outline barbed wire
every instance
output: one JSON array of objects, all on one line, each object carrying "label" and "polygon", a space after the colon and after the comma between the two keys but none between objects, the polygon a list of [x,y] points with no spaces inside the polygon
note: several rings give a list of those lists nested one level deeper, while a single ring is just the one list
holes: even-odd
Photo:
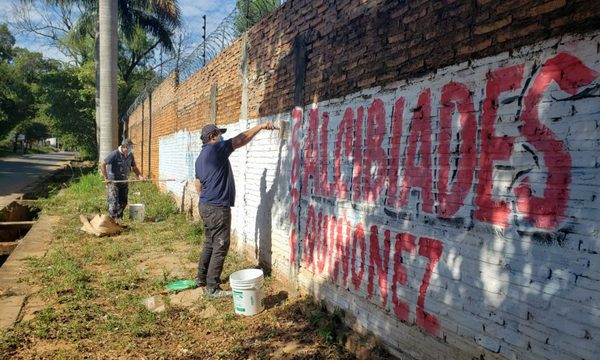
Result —
[{"label": "barbed wire", "polygon": [[202,68],[210,61],[232,44],[253,22],[258,20],[272,12],[274,8],[279,7],[284,4],[287,0],[264,0],[260,1],[247,0],[240,2],[232,12],[224,18],[214,31],[210,34],[186,57],[179,62],[176,56],[162,63],[160,71],[147,84],[130,106],[121,119],[122,122],[126,121],[135,109],[140,106],[159,85],[168,77],[175,72],[176,80],[179,82],[184,81]]},{"label": "barbed wire", "polygon": [[226,16],[213,32],[206,37],[187,57],[178,62],[176,57],[171,58],[163,63],[159,72],[150,80],[146,84],[144,88],[122,116],[121,121],[125,121],[133,112],[136,108],[140,106],[161,83],[174,72],[177,72],[177,81],[184,81],[202,68],[212,59],[218,55],[229,46],[241,35],[237,29],[235,22],[238,15],[238,10],[234,9],[230,14]]},{"label": "barbed wire", "polygon": [[[235,20],[238,15],[237,9],[229,14],[219,25],[213,32],[206,37],[205,41],[200,44],[191,54],[181,61],[179,68],[179,81],[184,81],[190,77],[212,59],[218,55],[230,45],[239,35],[235,27]],[[206,53],[206,58],[203,57]]]}]

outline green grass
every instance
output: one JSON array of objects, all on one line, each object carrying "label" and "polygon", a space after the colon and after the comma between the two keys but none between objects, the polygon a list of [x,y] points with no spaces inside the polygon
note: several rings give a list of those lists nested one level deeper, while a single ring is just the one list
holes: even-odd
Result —
[{"label": "green grass", "polygon": [[[97,239],[76,230],[80,227],[79,214],[106,213],[106,188],[97,173],[84,175],[60,193],[38,201],[43,214],[62,216],[62,226],[56,228],[54,244],[45,257],[30,261],[27,281],[43,286],[40,293],[47,301],[57,303],[59,307],[49,307],[40,312],[34,321],[17,325],[16,330],[17,337],[26,338],[31,334],[39,338],[70,341],[98,336],[104,332],[113,332],[130,336],[148,336],[157,330],[157,315],[146,310],[141,301],[146,295],[161,292],[167,281],[172,280],[168,276],[157,279],[149,278],[136,267],[145,252],[173,252],[174,243],[182,240],[187,244],[196,246],[201,240],[196,238],[200,233],[195,227],[178,214],[174,201],[167,195],[159,193],[151,184],[135,184],[130,187],[130,196],[134,201],[146,204],[146,214],[153,222],[137,222],[125,221],[130,228],[118,236]],[[3,341],[0,346],[11,348],[15,343]],[[193,254],[199,253],[196,249],[191,249]]]},{"label": "green grass", "polygon": [[[128,228],[117,235],[100,238],[80,232],[79,214],[106,213],[106,187],[95,172],[80,177],[65,188],[38,202],[43,215],[60,216],[61,220],[54,230],[54,238],[45,257],[29,260],[20,281],[41,289],[37,294],[47,305],[30,320],[20,322],[12,329],[0,332],[0,358],[111,358],[117,357],[138,358],[227,358],[244,359],[249,357],[268,358],[280,345],[279,338],[301,340],[307,347],[299,358],[352,358],[341,350],[339,344],[342,338],[340,313],[329,318],[323,309],[313,305],[313,299],[303,299],[293,302],[283,299],[275,308],[251,318],[234,315],[231,298],[200,300],[193,309],[175,307],[165,296],[166,311],[159,313],[150,312],[142,303],[147,296],[161,296],[168,282],[182,278],[193,279],[203,239],[201,222],[194,222],[179,213],[174,201],[147,182],[130,185],[130,203],[145,203],[148,221],[136,222],[125,219]],[[226,260],[222,278],[238,270],[252,266],[231,252]],[[159,263],[153,268],[147,264],[157,257],[174,259],[187,266],[177,269],[178,264]],[[204,310],[212,310],[212,316],[198,316]],[[264,287],[271,287],[273,280],[267,277]],[[187,355],[180,349],[190,349]]]}]

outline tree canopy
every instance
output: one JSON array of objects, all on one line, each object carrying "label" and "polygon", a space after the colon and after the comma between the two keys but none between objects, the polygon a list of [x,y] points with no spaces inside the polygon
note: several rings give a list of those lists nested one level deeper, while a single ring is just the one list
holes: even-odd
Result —
[{"label": "tree canopy", "polygon": [[237,33],[241,34],[268,15],[277,9],[281,4],[281,0],[236,0],[236,7],[238,11],[238,15],[235,20],[235,28]]},{"label": "tree canopy", "polygon": [[[44,59],[41,54],[14,49],[15,39],[5,25],[0,27],[0,76],[8,80],[0,85],[0,136],[4,137],[19,124],[22,131],[27,124],[39,123],[46,124],[49,131],[63,138],[61,143],[84,150],[91,157],[95,156],[97,143],[96,136],[96,106],[99,81],[97,77],[98,43],[98,2],[89,0],[22,0],[15,24],[19,30],[45,38],[68,58],[68,62],[52,62]],[[127,0],[118,2],[118,15],[119,19],[118,78],[119,118],[128,107],[147,81],[156,75],[154,70],[157,66],[157,50],[170,52],[174,50],[173,34],[180,24],[180,12],[176,0]],[[48,7],[58,18],[41,17],[42,23],[33,22],[38,6]],[[17,75],[21,74],[21,83]]]}]

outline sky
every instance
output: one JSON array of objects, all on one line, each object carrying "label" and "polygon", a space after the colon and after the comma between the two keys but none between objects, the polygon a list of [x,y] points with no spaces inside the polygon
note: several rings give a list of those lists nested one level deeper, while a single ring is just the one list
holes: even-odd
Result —
[{"label": "sky", "polygon": [[[203,24],[202,15],[206,15],[207,27],[207,35],[213,31],[230,12],[234,10],[236,0],[178,0],[181,13],[184,32],[188,34],[189,38],[188,43],[188,48],[195,48],[200,42],[202,38],[202,26]],[[11,27],[11,22],[15,17],[12,12],[13,4],[19,4],[21,0],[0,0],[0,23],[8,23],[10,29],[17,41],[16,46],[26,48],[32,51],[38,51],[43,53],[45,57],[54,58],[62,60],[67,60],[54,46],[49,45],[48,41],[40,37],[29,34],[20,34],[15,28]],[[44,16],[52,15],[48,10],[43,10],[31,17],[35,20],[40,19]],[[44,8],[37,4],[36,9],[42,9]]]}]

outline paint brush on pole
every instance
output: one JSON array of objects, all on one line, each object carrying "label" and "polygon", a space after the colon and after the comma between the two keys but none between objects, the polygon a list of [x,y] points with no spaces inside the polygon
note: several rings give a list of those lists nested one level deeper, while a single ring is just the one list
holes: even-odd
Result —
[{"label": "paint brush on pole", "polygon": [[286,139],[286,123],[284,120],[280,120],[275,123],[275,128],[272,130],[278,130],[279,132],[279,139],[284,140]]},{"label": "paint brush on pole", "polygon": [[151,182],[155,181],[160,182],[165,182],[178,181],[175,179],[146,179],[142,180],[136,179],[133,179],[129,180],[112,180],[111,183],[124,183],[143,182]]}]

